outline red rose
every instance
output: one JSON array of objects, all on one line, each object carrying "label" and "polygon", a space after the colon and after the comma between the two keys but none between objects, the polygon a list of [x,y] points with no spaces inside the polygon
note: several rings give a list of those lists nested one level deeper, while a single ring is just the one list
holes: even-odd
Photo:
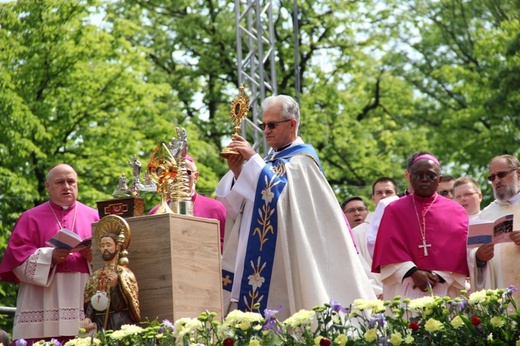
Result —
[{"label": "red rose", "polygon": [[331,344],[331,340],[327,338],[322,338],[320,341],[320,346],[330,346]]},{"label": "red rose", "polygon": [[481,324],[481,321],[479,317],[475,316],[473,318],[472,316],[471,323],[475,326],[477,326]]},{"label": "red rose", "polygon": [[410,322],[408,326],[411,330],[415,332],[416,331],[419,329],[419,325],[418,322],[412,321],[414,322]]},{"label": "red rose", "polygon": [[233,338],[227,338],[223,340],[223,346],[233,346],[235,341],[234,340]]}]

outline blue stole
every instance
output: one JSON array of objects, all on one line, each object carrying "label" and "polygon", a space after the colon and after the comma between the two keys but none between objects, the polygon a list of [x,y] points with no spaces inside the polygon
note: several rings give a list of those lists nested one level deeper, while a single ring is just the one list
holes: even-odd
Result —
[{"label": "blue stole", "polygon": [[[312,158],[319,168],[323,172],[317,153],[310,144],[298,144],[278,152],[275,158],[265,158],[266,164],[260,175],[256,189],[254,205],[245,258],[243,275],[241,279],[241,286],[238,304],[238,309],[244,311],[258,311],[262,312],[266,309],[269,296],[276,246],[278,227],[278,218],[277,207],[279,199],[287,183],[286,165],[292,157],[305,155]],[[285,280],[285,278],[274,278],[278,280]],[[226,272],[224,276],[232,273]]]}]

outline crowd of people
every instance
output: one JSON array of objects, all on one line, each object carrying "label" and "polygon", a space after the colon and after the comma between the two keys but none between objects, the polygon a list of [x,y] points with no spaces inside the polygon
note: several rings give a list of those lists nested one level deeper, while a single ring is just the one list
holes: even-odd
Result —
[{"label": "crowd of people", "polygon": [[[499,155],[490,160],[488,180],[492,183],[495,200],[482,211],[480,206],[483,196],[479,185],[472,177],[455,177],[441,174],[441,164],[430,152],[417,152],[410,155],[405,175],[408,185],[404,193],[398,194],[396,188],[383,199],[372,200],[376,206],[375,212],[366,214],[353,229],[357,244],[364,261],[370,264],[372,272],[380,276],[380,285],[374,287],[375,294],[385,299],[391,299],[396,295],[413,298],[431,294],[457,296],[462,288],[472,291],[518,286],[518,276],[507,259],[517,254],[520,243],[520,232],[509,232],[509,241],[498,244],[491,242],[475,247],[468,247],[467,240],[470,226],[485,221],[493,221],[502,216],[514,215],[520,204],[520,162],[512,155]],[[364,201],[361,196],[350,196],[345,201]],[[350,210],[344,208],[347,218]]]},{"label": "crowd of people", "polygon": [[[520,243],[520,232],[510,232],[510,242],[499,244],[488,243],[475,248],[467,248],[468,226],[480,220],[493,220],[501,216],[514,213],[520,203],[520,162],[511,155],[496,156],[489,163],[489,178],[496,199],[481,211],[482,194],[478,183],[472,178],[443,175],[441,163],[431,152],[417,152],[410,155],[404,175],[408,187],[399,194],[397,181],[383,176],[373,183],[371,199],[376,208],[370,213],[362,196],[351,196],[340,204],[328,182],[315,149],[298,135],[300,112],[297,102],[288,95],[266,97],[262,104],[263,122],[259,125],[271,150],[266,157],[261,157],[246,139],[236,133],[228,147],[234,154],[225,156],[229,169],[216,186],[216,200],[198,195],[194,190],[199,174],[193,157],[186,160],[195,216],[214,218],[220,221],[223,272],[224,312],[239,309],[245,311],[277,310],[280,321],[299,311],[334,300],[346,305],[357,299],[391,299],[396,295],[412,298],[432,294],[457,296],[463,288],[473,289],[509,287],[512,283],[511,267],[501,265]],[[101,281],[117,288],[118,279],[110,271],[98,271],[91,277],[92,250],[88,249],[73,253],[63,249],[49,247],[45,242],[63,227],[85,238],[91,235],[91,224],[100,220],[97,211],[77,201],[78,188],[76,171],[69,164],[58,164],[49,170],[46,183],[49,201],[23,213],[14,227],[0,269],[0,280],[20,283],[12,339],[25,339],[28,345],[41,339],[66,341],[77,335],[80,324],[107,328],[107,318],[95,312],[88,296],[83,295],[86,285],[94,293]],[[104,258],[107,268],[118,268],[111,254],[117,240],[108,235],[102,242],[108,253]],[[123,316],[120,320],[135,323],[139,310],[134,310],[132,316]],[[125,293],[113,291],[112,296],[121,304],[125,299]],[[119,277],[120,286],[128,285]]]}]

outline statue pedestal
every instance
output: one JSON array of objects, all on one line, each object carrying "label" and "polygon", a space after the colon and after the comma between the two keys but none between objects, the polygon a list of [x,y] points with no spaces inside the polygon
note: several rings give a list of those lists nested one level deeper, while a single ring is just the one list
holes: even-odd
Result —
[{"label": "statue pedestal", "polygon": [[[215,220],[175,214],[160,214],[126,219],[131,229],[131,241],[127,250],[129,262],[128,268],[132,270],[138,280],[141,315],[142,320],[166,319],[173,322],[182,317],[196,318],[206,310],[217,313],[217,320],[223,317],[219,221]],[[95,270],[103,266],[100,249],[93,243],[93,265]],[[93,224],[93,235],[95,228],[97,224]]]}]

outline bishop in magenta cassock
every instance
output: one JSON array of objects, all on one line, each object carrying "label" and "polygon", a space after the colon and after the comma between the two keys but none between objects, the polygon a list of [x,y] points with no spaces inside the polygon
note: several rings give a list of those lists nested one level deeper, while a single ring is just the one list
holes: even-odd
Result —
[{"label": "bishop in magenta cassock", "polygon": [[441,177],[439,161],[431,155],[417,156],[412,166],[410,177],[414,193],[401,198],[388,205],[384,212],[376,239],[372,268],[374,272],[381,273],[384,299],[392,299],[397,295],[414,298],[429,294],[429,286],[437,296],[449,295],[455,297],[460,295],[460,290],[465,288],[466,277],[469,275],[467,259],[467,245],[468,217],[464,208],[454,201],[436,194],[436,190]]},{"label": "bishop in magenta cassock", "polygon": [[71,166],[64,164],[58,164],[49,171],[46,185],[51,199],[23,213],[15,224],[0,267],[0,280],[19,283],[16,311],[14,320],[13,339],[24,339],[28,342],[54,338],[63,342],[78,335],[80,322],[84,318],[83,303],[83,295],[85,284],[91,273],[91,260],[92,254],[90,249],[72,253],[65,249],[54,248],[46,244],[61,228],[65,228],[77,234],[83,239],[91,236],[91,224],[99,220],[98,211],[77,201],[77,174]]}]

